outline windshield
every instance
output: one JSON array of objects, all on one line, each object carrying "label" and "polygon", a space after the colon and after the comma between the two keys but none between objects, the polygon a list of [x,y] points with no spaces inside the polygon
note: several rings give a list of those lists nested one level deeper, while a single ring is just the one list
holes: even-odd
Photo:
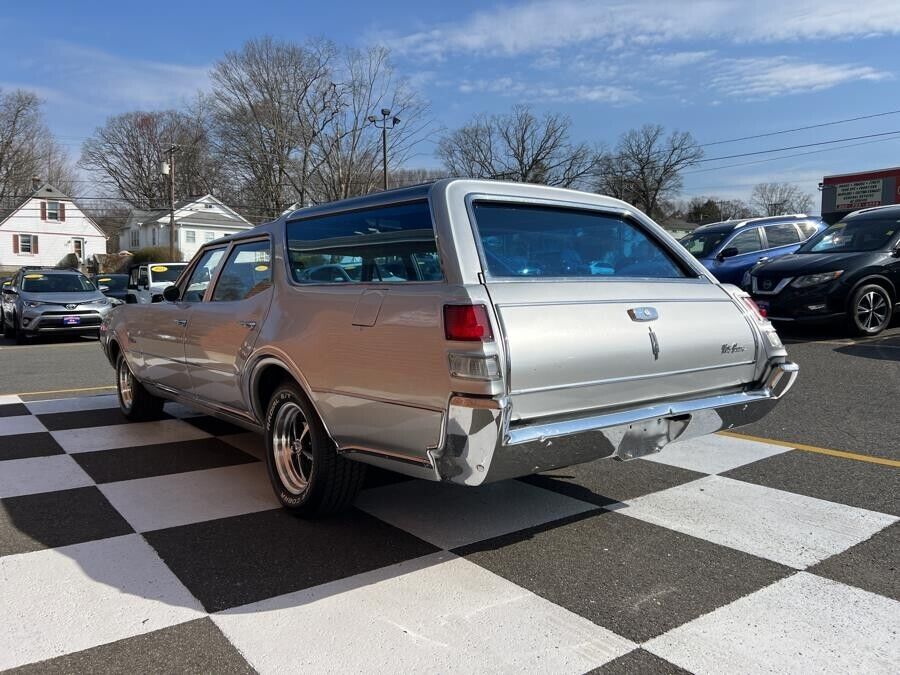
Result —
[{"label": "windshield", "polygon": [[21,290],[32,293],[59,293],[96,291],[95,287],[89,279],[79,274],[28,273],[23,276]]},{"label": "windshield", "polygon": [[128,275],[103,275],[94,277],[94,284],[107,286],[110,291],[122,291],[126,290],[128,278]]},{"label": "windshield", "polygon": [[885,218],[883,219],[874,219],[842,221],[828,228],[811,239],[800,248],[798,253],[855,252],[875,251],[885,247],[900,227],[900,222],[895,218]]},{"label": "windshield", "polygon": [[715,249],[724,239],[729,232],[718,230],[720,231],[696,232],[680,239],[680,243],[693,255],[698,258],[705,258],[710,257]]},{"label": "windshield", "polygon": [[153,283],[164,282],[175,282],[188,264],[171,264],[169,265],[151,265],[149,269],[152,276]]},{"label": "windshield", "polygon": [[681,278],[686,276],[685,272],[660,244],[646,235],[637,225],[619,215],[587,210],[494,202],[475,202],[474,209],[478,233],[481,241],[485,266],[491,277],[614,277]]}]

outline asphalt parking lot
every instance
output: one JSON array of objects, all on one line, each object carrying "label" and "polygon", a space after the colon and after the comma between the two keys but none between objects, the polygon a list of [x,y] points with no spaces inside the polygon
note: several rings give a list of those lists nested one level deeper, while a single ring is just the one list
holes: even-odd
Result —
[{"label": "asphalt parking lot", "polygon": [[900,667],[900,574],[900,471],[896,425],[900,395],[900,326],[876,338],[856,341],[839,332],[781,331],[802,373],[788,399],[765,420],[739,432],[671,446],[655,457],[626,463],[598,462],[472,491],[374,473],[354,512],[322,523],[296,520],[278,509],[266,483],[260,438],[170,404],[162,421],[127,425],[115,409],[111,371],[96,343],[82,340],[0,348],[0,624],[0,667],[36,672],[143,670],[241,672],[311,671],[620,672],[896,672]]}]

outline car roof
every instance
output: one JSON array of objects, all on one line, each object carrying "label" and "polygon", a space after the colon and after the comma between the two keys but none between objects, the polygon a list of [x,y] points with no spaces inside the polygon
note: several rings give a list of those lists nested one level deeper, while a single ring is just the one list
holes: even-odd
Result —
[{"label": "car roof", "polygon": [[19,269],[25,273],[40,273],[45,274],[49,273],[58,274],[80,275],[85,276],[81,271],[69,268],[62,268],[35,266],[26,266]]},{"label": "car roof", "polygon": [[743,219],[736,219],[707,224],[697,227],[693,232],[729,232],[746,227],[775,224],[779,223],[790,222],[821,221],[821,217],[802,214],[790,214],[788,215],[758,217]]},{"label": "car roof", "polygon": [[876,217],[880,218],[885,216],[889,217],[894,216],[900,217],[900,204],[892,204],[858,210],[847,215],[842,220],[853,218],[854,219],[862,217]]}]

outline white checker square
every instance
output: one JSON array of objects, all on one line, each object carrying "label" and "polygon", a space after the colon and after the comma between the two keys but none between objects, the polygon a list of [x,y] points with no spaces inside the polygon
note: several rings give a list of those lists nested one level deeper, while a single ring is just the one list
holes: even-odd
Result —
[{"label": "white checker square", "polygon": [[272,491],[264,466],[258,462],[253,463],[103,484],[98,487],[108,500],[136,531],[143,532],[277,508],[281,507]]},{"label": "white checker square", "polygon": [[898,519],[893,516],[718,476],[710,476],[675,487],[627,501],[619,513],[800,569],[805,568],[867,539]]},{"label": "white checker square", "polygon": [[[349,672],[582,673],[632,650],[635,644],[464,559],[442,552],[291,594],[281,596],[213,615],[214,622],[258,672]],[[298,648],[297,635],[303,635],[302,648]]]},{"label": "white checker square", "polygon": [[170,419],[157,421],[55,431],[51,432],[54,438],[66,452],[75,453],[118,448],[123,448],[209,438],[211,435],[187,423],[177,419]]},{"label": "white checker square", "polygon": [[515,480],[510,480],[477,487],[468,487],[425,481],[407,481],[365,491],[357,499],[356,506],[376,517],[441,548],[450,549],[560,519],[598,508],[594,505]]},{"label": "white checker square", "polygon": [[800,572],[676,628],[643,645],[649,651],[694,673],[895,673],[900,672],[900,602],[812,574]]},{"label": "white checker square", "polygon": [[41,422],[36,417],[29,415],[18,415],[0,418],[0,437],[21,434],[46,432],[47,430]]},{"label": "white checker square", "polygon": [[0,664],[0,668],[10,668],[23,664],[46,659],[132,636],[149,632],[204,616],[200,605],[162,561],[142,537],[132,534],[58,548],[0,557]]},{"label": "white checker square", "polygon": [[0,470],[0,498],[4,498],[90,486],[94,484],[93,480],[88,476],[71,456],[65,454],[3,461]]},{"label": "white checker square", "polygon": [[0,405],[4,405],[18,403],[22,402],[21,398],[17,395],[11,394],[6,394],[4,395],[0,395]]},{"label": "white checker square", "polygon": [[642,458],[645,460],[709,474],[719,474],[750,463],[789,451],[786,447],[716,434],[711,434],[701,437],[669,444],[660,452]]}]

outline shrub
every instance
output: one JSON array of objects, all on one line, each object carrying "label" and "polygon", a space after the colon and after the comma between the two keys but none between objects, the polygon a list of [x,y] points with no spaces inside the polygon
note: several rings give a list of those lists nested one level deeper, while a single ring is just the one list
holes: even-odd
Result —
[{"label": "shrub", "polygon": [[170,255],[168,246],[158,246],[156,247],[147,247],[136,250],[132,252],[132,257],[128,264],[133,265],[148,262],[181,262],[183,259],[181,252],[176,249],[174,259]]}]

